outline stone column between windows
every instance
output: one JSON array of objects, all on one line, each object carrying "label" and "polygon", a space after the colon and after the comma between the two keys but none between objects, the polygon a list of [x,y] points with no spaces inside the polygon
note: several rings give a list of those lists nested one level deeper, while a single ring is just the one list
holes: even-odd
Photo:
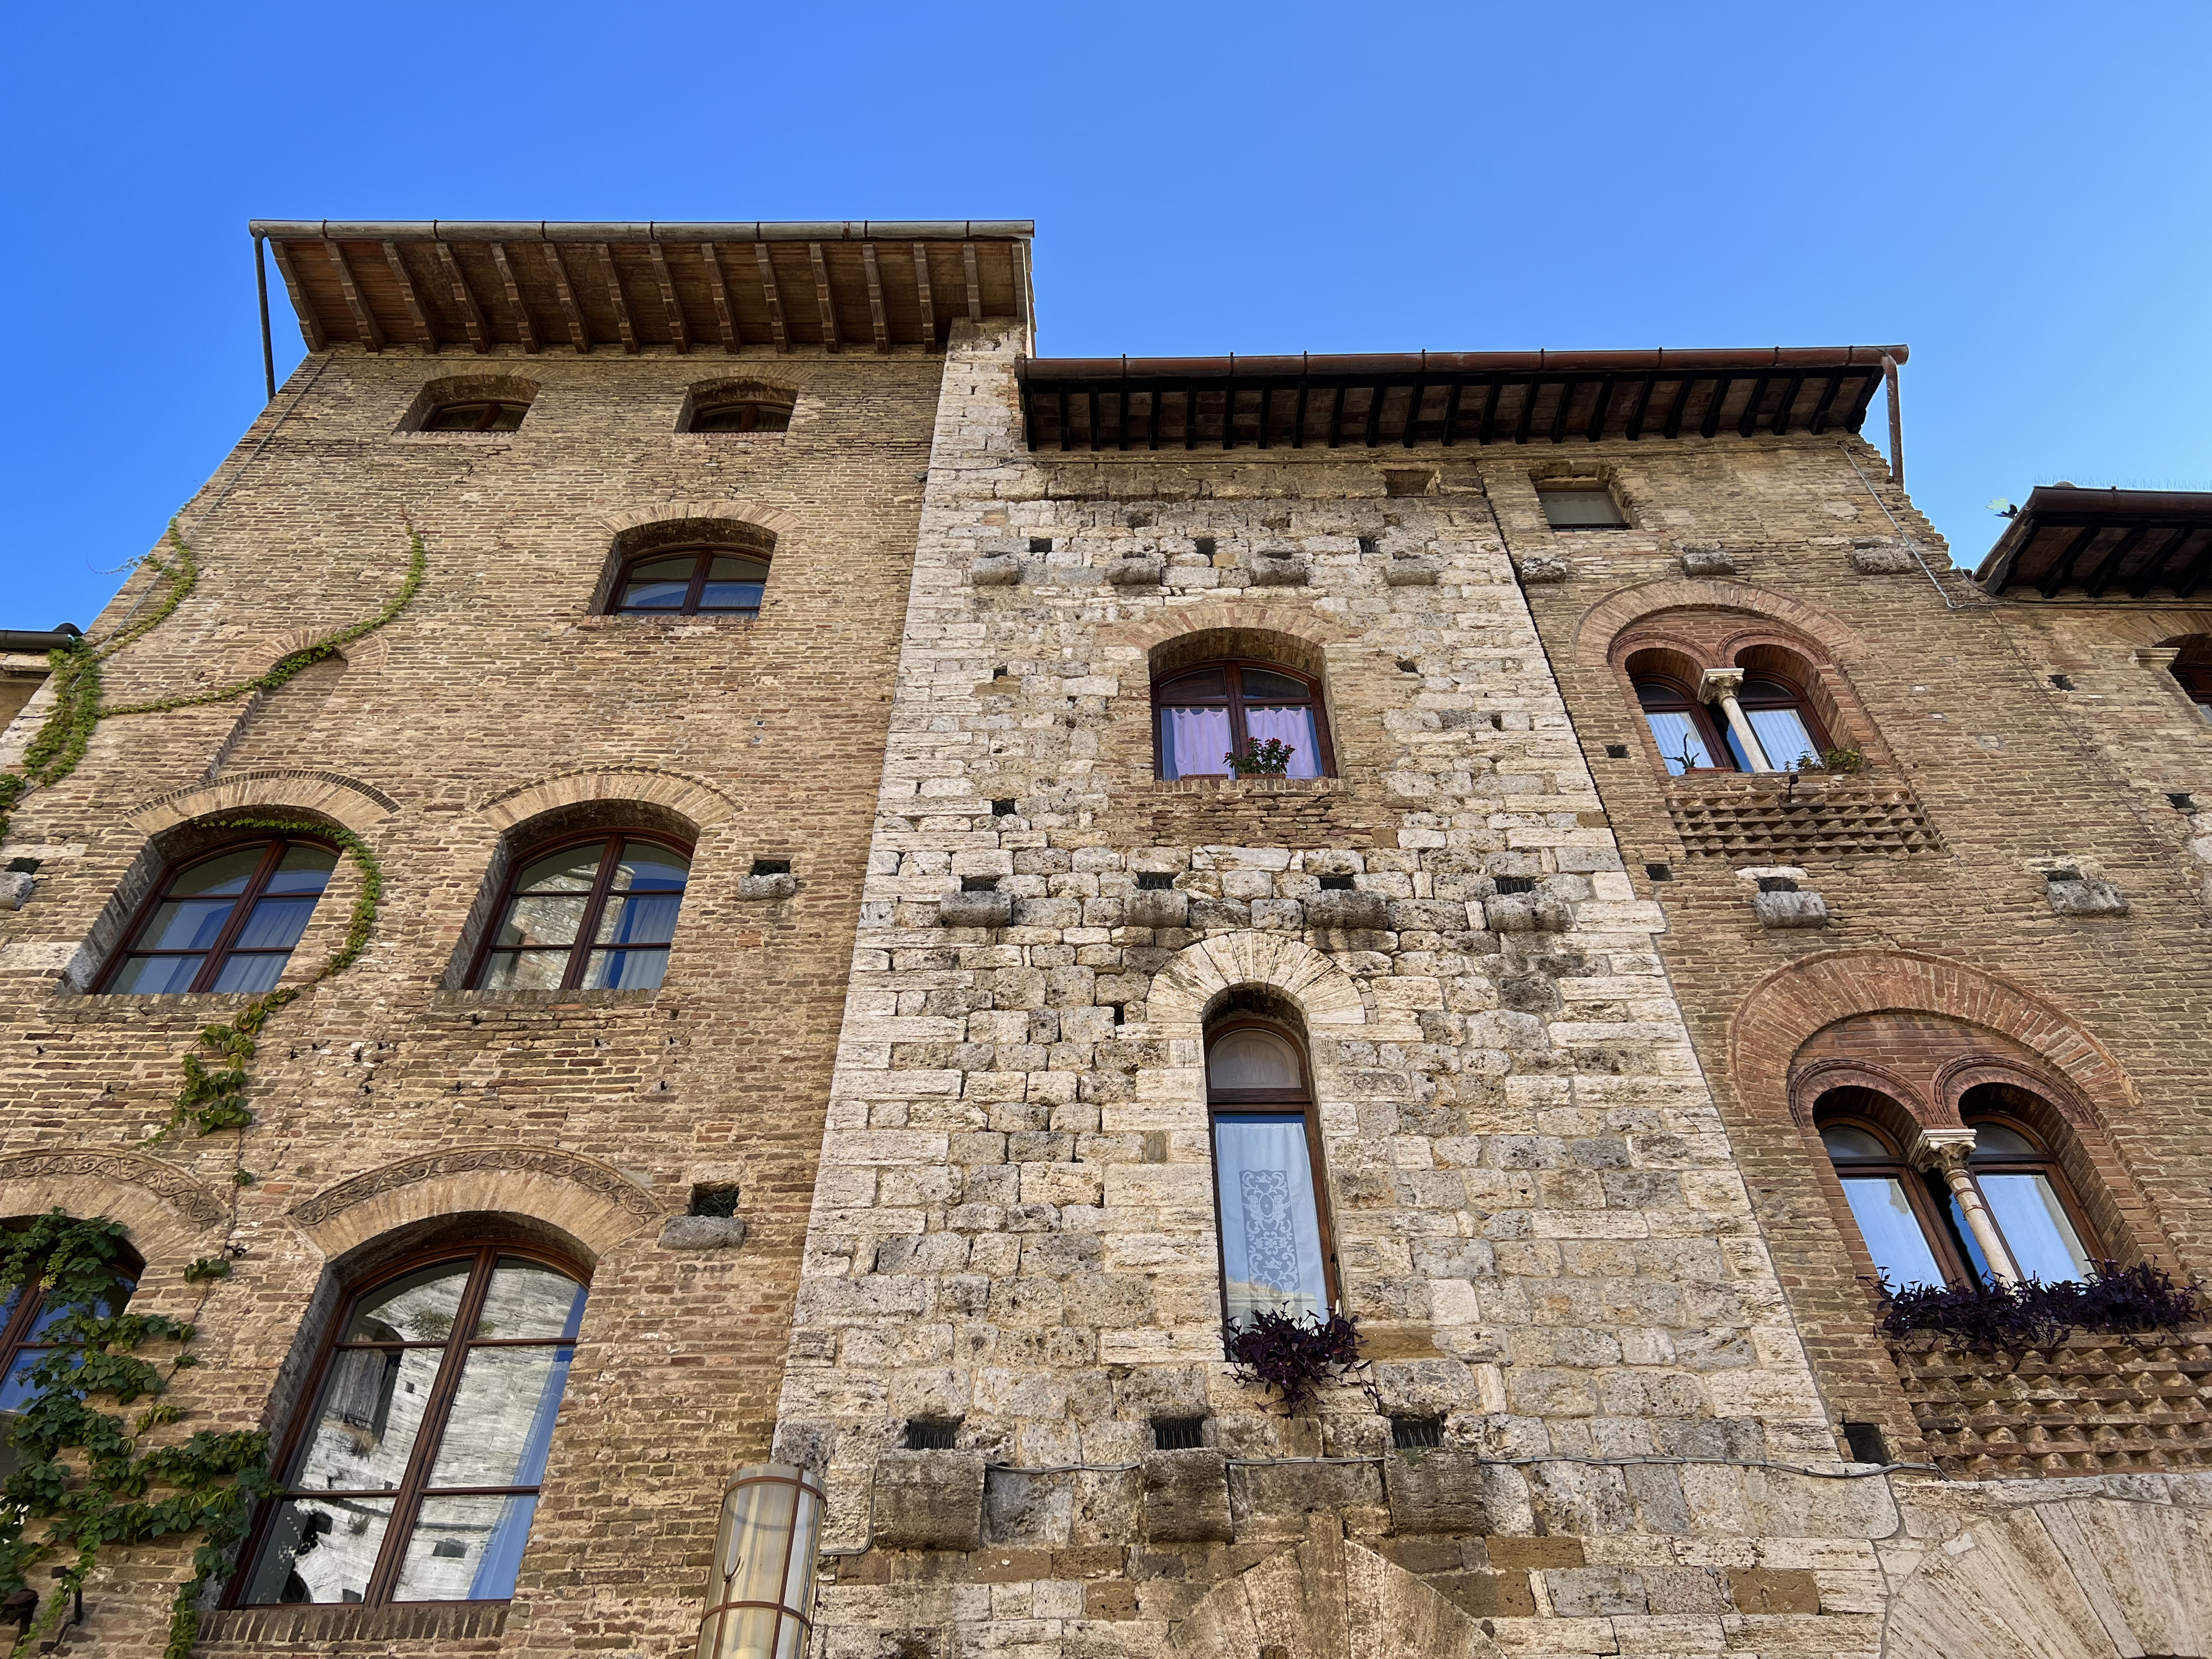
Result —
[{"label": "stone column between windows", "polygon": [[1754,773],[1774,770],[1736,697],[1745,674],[1741,669],[1706,669],[1698,685],[1699,700],[1709,704],[1717,703],[1724,714],[1729,727],[1742,747]]},{"label": "stone column between windows", "polygon": [[1911,1149],[1911,1158],[1917,1168],[1939,1170],[1960,1205],[1968,1228],[1981,1249],[1993,1276],[2004,1285],[2015,1285],[2021,1279],[1966,1165],[1977,1141],[1972,1128],[1922,1129]]}]

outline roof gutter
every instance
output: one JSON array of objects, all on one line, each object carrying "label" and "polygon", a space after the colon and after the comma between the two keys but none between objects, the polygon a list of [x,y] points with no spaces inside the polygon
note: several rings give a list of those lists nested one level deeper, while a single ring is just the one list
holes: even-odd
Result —
[{"label": "roof gutter", "polygon": [[371,222],[255,220],[249,221],[249,232],[257,238],[346,241],[618,242],[701,243],[763,241],[996,240],[1031,238],[1034,221],[629,222]]},{"label": "roof gutter", "polygon": [[1019,380],[1176,380],[1359,375],[1615,374],[1698,374],[1893,365],[1909,359],[1909,347],[1899,345],[1733,349],[1679,349],[1331,355],[1165,358],[1025,358],[1016,365]]},{"label": "roof gutter", "polygon": [[64,623],[52,631],[0,629],[0,653],[44,653],[55,650],[70,649],[82,636],[82,631],[73,624]]}]

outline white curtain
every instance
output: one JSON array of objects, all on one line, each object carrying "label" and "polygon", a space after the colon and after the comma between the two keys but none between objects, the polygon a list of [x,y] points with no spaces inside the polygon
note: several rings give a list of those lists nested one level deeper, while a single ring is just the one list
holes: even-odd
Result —
[{"label": "white curtain", "polygon": [[1229,769],[1224,757],[1231,745],[1231,729],[1227,708],[1170,708],[1162,709],[1161,750],[1166,777],[1224,775]]},{"label": "white curtain", "polygon": [[1312,710],[1300,707],[1266,708],[1247,707],[1245,714],[1249,738],[1264,745],[1270,738],[1279,740],[1293,750],[1285,775],[1295,778],[1320,777],[1317,743]]},{"label": "white curtain", "polygon": [[1225,1273],[1227,1318],[1236,1323],[1263,1308],[1298,1316],[1326,1316],[1327,1297],[1318,1213],[1302,1112],[1223,1115],[1215,1120],[1218,1194]]}]

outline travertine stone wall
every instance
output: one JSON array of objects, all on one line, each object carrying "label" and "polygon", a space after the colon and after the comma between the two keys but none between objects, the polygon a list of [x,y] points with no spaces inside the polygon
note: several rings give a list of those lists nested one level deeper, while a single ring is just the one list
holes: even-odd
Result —
[{"label": "travertine stone wall", "polygon": [[[1450,1549],[1413,1553],[1470,1608],[1537,1619],[1497,1577],[1522,1537],[1574,1535],[1573,1570],[1694,1565],[1702,1585],[1732,1565],[1837,1572],[1827,1595],[1866,1571],[1880,1483],[1829,1483],[1820,1522],[1746,1553],[1765,1474],[1677,1459],[1833,1462],[1837,1448],[1657,957],[1658,911],[1626,878],[1472,462],[1443,454],[1428,494],[1388,495],[1377,458],[1358,450],[1195,459],[1032,455],[1022,449],[1007,335],[959,343],[947,366],[847,1012],[778,1431],[781,1454],[827,1468],[835,1547],[975,1533],[992,1589],[962,1599],[881,1547],[846,1564],[823,1604],[829,1653],[872,1653],[892,1637],[1058,1650],[1102,1617],[1121,1626],[1082,1638],[1154,1646],[1224,1577],[1303,1534],[1316,1505],[1371,1539],[1385,1534],[1387,1421],[1357,1389],[1338,1390],[1318,1419],[1287,1419],[1224,1367],[1200,1037],[1208,1004],[1241,985],[1289,996],[1309,1028],[1346,1300],[1369,1334],[1382,1407],[1446,1416],[1448,1449],[1495,1458]],[[1202,630],[1323,673],[1340,776],[1320,783],[1155,782],[1148,699],[1152,647]],[[1231,1455],[1228,1545],[1163,1552],[1146,1511],[1153,1417],[1206,1415],[1207,1447]],[[980,1513],[956,1501],[973,1457],[895,1450],[913,1417],[961,1419],[960,1450],[988,1461]],[[1006,926],[945,926],[940,907],[975,875],[1012,897]],[[1349,874],[1376,914],[1344,927],[1322,874]],[[1181,925],[1134,887],[1148,872],[1172,876]],[[917,1508],[915,1457],[946,1471],[938,1508]],[[1158,586],[1108,582],[1125,558],[1161,560]],[[1271,553],[1304,561],[1304,583],[1258,585]],[[1434,582],[1389,580],[1398,558],[1433,560]],[[1498,895],[1498,876],[1532,878],[1534,895]]]},{"label": "travertine stone wall", "polygon": [[[720,1480],[768,1446],[874,799],[941,357],[866,354],[493,354],[489,367],[538,387],[526,422],[514,434],[422,435],[396,429],[429,380],[482,373],[485,358],[346,349],[311,357],[184,516],[204,571],[198,593],[157,630],[108,664],[110,702],[158,700],[257,674],[303,641],[373,612],[402,577],[410,523],[429,550],[426,585],[398,620],[265,699],[106,720],[75,776],[24,801],[3,853],[42,859],[32,902],[0,918],[0,1217],[66,1206],[129,1221],[149,1263],[140,1306],[178,1313],[195,1301],[180,1269],[221,1248],[230,1201],[232,1138],[171,1139],[147,1156],[131,1150],[167,1115],[197,1030],[240,999],[91,997],[82,988],[161,849],[226,810],[340,822],[362,833],[383,864],[385,907],[364,958],[272,1019],[254,1063],[237,1272],[207,1302],[201,1368],[179,1386],[185,1427],[289,1427],[299,1376],[330,1313],[331,1261],[453,1215],[487,1211],[573,1242],[594,1264],[590,1303],[515,1606],[493,1610],[353,1608],[217,1616],[207,1652],[684,1651],[694,1639]],[[465,928],[503,842],[566,811],[696,830],[697,850],[666,983],[658,993],[493,994],[459,988]],[[587,615],[621,528],[694,512],[750,520],[777,535],[766,607],[758,621],[642,621]],[[125,1556],[88,1589],[83,1642],[117,1655],[160,1651],[181,1554],[167,1546]],[[700,436],[674,431],[689,386],[741,372],[799,394],[787,434]],[[666,1250],[660,1229],[703,1176],[738,1182],[747,1237],[736,1250]],[[294,960],[306,973],[342,934],[356,880],[345,863]],[[757,856],[792,860],[796,896],[758,902],[738,892]],[[94,631],[112,629],[149,591],[134,577]],[[43,697],[9,732],[14,754],[43,713]]]}]

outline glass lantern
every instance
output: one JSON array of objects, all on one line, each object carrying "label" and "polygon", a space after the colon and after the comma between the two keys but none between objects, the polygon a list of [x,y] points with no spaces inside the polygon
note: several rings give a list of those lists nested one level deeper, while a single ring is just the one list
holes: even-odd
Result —
[{"label": "glass lantern", "polygon": [[802,1659],[810,1632],[818,1542],[826,1497],[818,1474],[798,1466],[767,1462],[740,1468],[726,1489],[696,1659]]}]

